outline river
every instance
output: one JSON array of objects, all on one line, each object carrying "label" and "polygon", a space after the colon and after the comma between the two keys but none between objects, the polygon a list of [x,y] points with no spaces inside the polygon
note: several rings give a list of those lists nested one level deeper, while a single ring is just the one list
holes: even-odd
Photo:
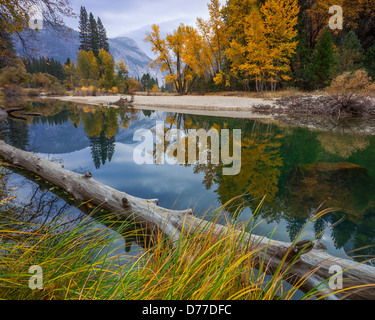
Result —
[{"label": "river", "polygon": [[[42,117],[23,117],[24,119],[10,119],[0,122],[0,137],[13,146],[36,153],[45,158],[63,163],[66,169],[83,173],[90,171],[95,179],[114,188],[142,198],[152,199],[157,198],[160,206],[177,209],[194,208],[196,214],[202,216],[238,197],[226,209],[228,216],[239,221],[248,221],[265,195],[265,200],[256,221],[260,222],[253,232],[284,241],[293,241],[297,235],[302,239],[320,238],[324,243],[330,254],[343,257],[362,255],[374,255],[375,229],[375,134],[347,130],[347,119],[344,125],[337,124],[334,131],[330,128],[310,128],[262,119],[238,119],[145,110],[123,109],[78,105],[67,102],[46,101],[42,102],[27,102],[26,107],[46,115]],[[145,129],[154,132],[156,123],[164,123],[165,134],[171,129],[179,129],[185,132],[196,129],[215,130],[241,130],[241,170],[237,175],[223,175],[223,163],[173,164],[136,164],[134,160],[134,149],[141,143],[133,140],[136,130]],[[54,216],[70,210],[74,217],[81,215],[47,189],[43,188],[21,176],[3,169],[0,173],[2,189],[20,188],[16,191],[27,199],[42,199],[46,203],[38,206],[43,217],[47,214]],[[310,218],[324,208],[336,208],[313,223],[306,224]],[[175,155],[165,153],[169,158]]]}]

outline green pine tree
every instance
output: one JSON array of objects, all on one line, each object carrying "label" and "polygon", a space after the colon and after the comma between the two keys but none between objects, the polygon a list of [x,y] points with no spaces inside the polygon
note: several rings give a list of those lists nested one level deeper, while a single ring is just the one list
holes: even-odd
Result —
[{"label": "green pine tree", "polygon": [[332,79],[333,69],[335,63],[334,54],[334,50],[332,38],[330,32],[327,30],[320,38],[314,51],[312,62],[307,68],[307,73],[310,78],[311,84],[310,89],[320,89],[324,88],[329,85]]},{"label": "green pine tree", "polygon": [[369,75],[375,80],[375,42],[374,45],[369,48],[366,53],[364,59],[364,65]]},{"label": "green pine tree", "polygon": [[80,40],[80,45],[79,50],[82,51],[80,50],[88,51],[90,46],[90,28],[87,11],[86,11],[85,7],[81,6],[80,12],[79,23],[79,30],[80,32],[79,36]]},{"label": "green pine tree", "polygon": [[99,43],[98,30],[97,23],[92,13],[90,13],[89,18],[89,47],[88,49],[92,51],[94,53],[95,57],[98,57],[99,51]]},{"label": "green pine tree", "polygon": [[108,52],[109,52],[109,46],[107,34],[106,30],[102,23],[101,19],[98,16],[97,22],[98,40],[98,46],[99,50],[102,49],[103,49]]},{"label": "green pine tree", "polygon": [[362,68],[363,66],[363,56],[364,52],[360,41],[357,35],[353,31],[349,31],[342,40],[342,42],[335,56],[336,64],[334,70],[334,75],[339,75],[345,72],[353,72]]}]

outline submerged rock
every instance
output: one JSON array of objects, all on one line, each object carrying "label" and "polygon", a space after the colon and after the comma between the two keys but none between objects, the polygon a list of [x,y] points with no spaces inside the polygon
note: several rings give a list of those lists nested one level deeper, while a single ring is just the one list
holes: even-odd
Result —
[{"label": "submerged rock", "polygon": [[368,209],[373,206],[374,196],[367,191],[375,189],[375,182],[366,168],[352,163],[346,162],[329,163],[325,162],[316,162],[318,163],[300,165],[293,173],[291,180],[289,181],[288,188],[292,197],[292,203],[295,212],[300,212],[302,213],[311,212],[311,208],[315,208],[321,204],[326,208],[336,208],[336,211],[344,212],[351,221],[359,221],[365,214]]}]

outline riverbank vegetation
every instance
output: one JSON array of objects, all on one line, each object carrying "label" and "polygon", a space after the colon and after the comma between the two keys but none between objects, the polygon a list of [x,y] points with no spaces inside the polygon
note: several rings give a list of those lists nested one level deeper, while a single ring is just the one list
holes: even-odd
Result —
[{"label": "riverbank vegetation", "polygon": [[[69,217],[64,215],[47,222],[42,219],[31,219],[27,222],[21,220],[14,203],[16,196],[10,196],[1,201],[0,248],[1,285],[0,298],[22,300],[108,300],[257,300],[283,300],[296,299],[297,290],[303,285],[303,281],[296,283],[294,288],[287,284],[286,274],[290,266],[284,259],[278,269],[272,271],[273,275],[267,275],[269,267],[263,262],[263,248],[252,247],[245,236],[245,231],[253,229],[255,225],[252,220],[244,226],[227,221],[228,230],[219,237],[211,230],[203,236],[199,229],[190,236],[175,242],[165,238],[160,234],[150,234],[133,226],[131,222],[120,222],[112,215],[95,216],[96,224],[88,217],[79,222],[69,222]],[[299,291],[297,299],[320,299],[330,297],[336,292],[326,290],[327,282],[304,294]],[[33,274],[28,273],[30,266],[40,266],[43,271],[42,290],[31,290],[28,283]],[[121,255],[115,253],[125,249],[123,243],[115,242],[120,235],[143,246]],[[213,214],[212,221],[225,217],[223,207]],[[344,289],[345,294],[356,288]],[[108,226],[99,229],[98,224]],[[95,208],[89,216],[95,215]],[[306,279],[313,274],[307,273]]]}]

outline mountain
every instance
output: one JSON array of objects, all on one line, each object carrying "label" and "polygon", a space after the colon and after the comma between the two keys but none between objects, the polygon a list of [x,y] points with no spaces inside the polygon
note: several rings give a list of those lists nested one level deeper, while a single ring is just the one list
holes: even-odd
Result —
[{"label": "mountain", "polygon": [[141,78],[141,76],[148,73],[153,78],[157,78],[160,85],[164,84],[164,79],[162,73],[159,71],[149,67],[151,60],[133,39],[126,37],[117,37],[109,40],[110,51],[116,62],[124,61],[127,66],[129,71],[133,76]]},{"label": "mountain", "polygon": [[[79,38],[79,32],[73,29],[66,27],[64,29],[64,35],[58,35],[49,27],[47,26],[35,33],[35,40],[31,40],[28,45],[32,48],[36,48],[35,56],[42,55],[46,57],[53,58],[63,63],[69,58],[73,61],[75,61],[79,51],[79,47],[80,43]],[[133,39],[126,37],[119,37],[117,38],[109,39],[110,51],[116,62],[124,61],[128,68],[130,77],[140,78],[145,74],[149,73],[153,78],[157,78],[161,86],[164,82],[164,78],[161,72],[148,66],[152,59],[147,56]],[[15,47],[21,57],[23,54],[22,45],[20,39],[15,39]]]}]

